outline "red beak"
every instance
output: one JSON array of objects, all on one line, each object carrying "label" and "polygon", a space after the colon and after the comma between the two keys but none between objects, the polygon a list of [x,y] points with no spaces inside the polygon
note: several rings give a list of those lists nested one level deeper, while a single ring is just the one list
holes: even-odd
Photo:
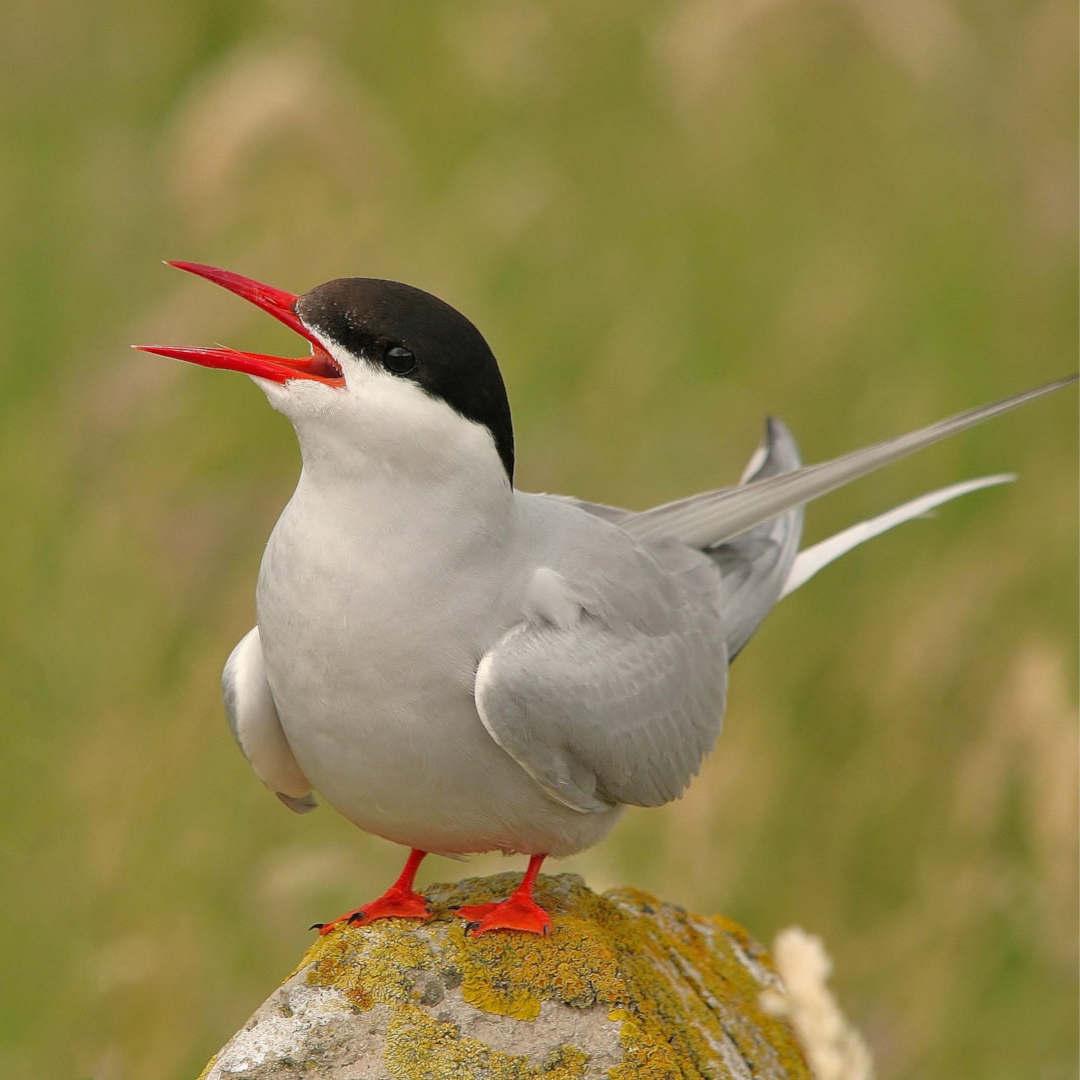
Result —
[{"label": "red beak", "polygon": [[238,351],[223,347],[209,348],[138,345],[133,347],[143,351],[209,367],[233,370],[281,383],[294,379],[308,379],[343,388],[345,381],[337,364],[304,325],[296,312],[297,296],[231,272],[200,264],[170,260],[169,265],[207,279],[258,306],[307,340],[311,346],[311,355],[294,359]]}]

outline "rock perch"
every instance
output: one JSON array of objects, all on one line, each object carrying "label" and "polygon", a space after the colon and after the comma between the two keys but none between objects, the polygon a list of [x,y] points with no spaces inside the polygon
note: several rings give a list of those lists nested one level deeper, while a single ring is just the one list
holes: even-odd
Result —
[{"label": "rock perch", "polygon": [[452,909],[503,897],[519,876],[510,874],[429,887],[427,895],[435,917],[424,923],[391,919],[335,931],[313,944],[297,969],[211,1061],[199,1080],[551,1080],[692,1080],[810,1078],[807,1065],[786,1022],[761,1010],[760,994],[779,984],[769,956],[738,925],[722,917],[695,916],[636,891],[622,888],[599,897],[571,874],[540,878],[536,895],[553,916],[554,932],[548,939],[503,931],[472,938]]}]

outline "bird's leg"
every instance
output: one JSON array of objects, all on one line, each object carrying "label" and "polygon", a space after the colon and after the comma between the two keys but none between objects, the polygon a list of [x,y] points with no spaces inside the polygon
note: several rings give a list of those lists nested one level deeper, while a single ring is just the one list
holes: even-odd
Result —
[{"label": "bird's leg", "polygon": [[426,919],[432,917],[425,898],[412,888],[418,868],[427,853],[418,849],[412,849],[404,868],[396,881],[382,896],[327,923],[315,924],[312,929],[318,928],[320,935],[326,935],[341,924],[365,923],[386,917]]},{"label": "bird's leg", "polygon": [[551,921],[547,912],[537,904],[532,895],[535,882],[545,855],[532,855],[520,886],[503,902],[459,907],[456,913],[469,922],[469,931],[474,937],[495,929],[509,929],[539,934],[545,936],[551,933]]}]

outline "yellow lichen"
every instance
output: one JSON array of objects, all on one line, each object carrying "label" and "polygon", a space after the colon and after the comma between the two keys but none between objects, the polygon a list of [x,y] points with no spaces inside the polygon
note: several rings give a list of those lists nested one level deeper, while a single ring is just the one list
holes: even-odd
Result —
[{"label": "yellow lichen", "polygon": [[613,1003],[624,998],[627,989],[619,973],[619,960],[607,934],[597,933],[597,921],[581,909],[564,909],[557,896],[547,896],[542,884],[536,895],[548,907],[555,923],[555,933],[548,938],[515,934],[490,934],[475,938],[463,938],[458,947],[458,959],[463,975],[462,993],[466,1000],[485,1011],[527,1020],[537,1017],[542,1001],[551,1000],[582,1008]]},{"label": "yellow lichen", "polygon": [[583,1080],[589,1056],[578,1048],[559,1048],[540,1062],[531,1061],[525,1055],[513,1055],[494,1050],[479,1040],[462,1036],[456,1024],[438,1020],[418,1006],[403,1006],[392,1019],[387,1035],[387,1045],[384,1062],[394,1080],[430,1080],[432,1064],[438,1062],[438,1080],[470,1080],[481,1076],[488,1080]]},{"label": "yellow lichen", "polygon": [[343,929],[322,937],[308,952],[301,966],[314,964],[307,977],[308,984],[337,988],[356,1008],[365,1009],[376,1003],[390,1004],[411,1001],[413,986],[410,972],[431,967],[435,957],[430,943],[420,934],[373,935],[365,930]]},{"label": "yellow lichen", "polygon": [[625,1058],[608,1073],[615,1080],[637,1080],[714,1075],[718,1061],[740,1059],[756,1070],[806,1078],[806,1067],[784,1022],[759,1010],[762,974],[772,970],[766,955],[738,925],[722,918],[696,917],[631,889],[598,896],[570,875],[538,879],[537,898],[552,914],[554,933],[548,938],[501,931],[473,938],[452,911],[462,904],[485,903],[508,894],[517,880],[514,874],[431,887],[427,896],[435,917],[425,923],[385,920],[366,927],[344,927],[320,939],[305,956],[308,983],[338,988],[358,1010],[380,1004],[395,1005],[386,1062],[396,1080],[431,1075],[421,1063],[439,1061],[439,1077],[571,1080],[585,1074],[580,1049],[564,1047],[564,1058],[542,1064],[497,1052],[435,1018],[424,1006],[429,989],[436,1003],[444,992],[459,988],[465,1001],[480,1010],[521,1020],[534,1020],[547,1000],[578,1008],[600,1007],[619,1028]]}]

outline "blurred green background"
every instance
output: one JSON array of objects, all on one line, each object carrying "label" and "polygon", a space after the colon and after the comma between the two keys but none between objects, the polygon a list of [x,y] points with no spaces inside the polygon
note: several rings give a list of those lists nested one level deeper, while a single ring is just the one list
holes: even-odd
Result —
[{"label": "blurred green background", "polygon": [[[128,352],[132,340],[293,350],[295,339],[243,302],[159,265],[174,257],[225,266],[297,292],[340,274],[396,277],[441,294],[480,325],[502,362],[516,412],[520,485],[638,507],[734,480],[772,411],[789,422],[814,461],[1067,373],[1076,357],[1076,10],[1067,0],[819,0],[382,3],[187,0],[169,5],[24,0],[6,5],[0,45],[0,302],[4,331],[0,409],[0,714],[1,718],[0,1073],[6,1080],[190,1078],[285,974],[310,939],[306,926],[375,895],[398,870],[403,852],[354,830],[326,807],[303,820],[288,813],[258,784],[227,736],[216,689],[223,658],[250,624],[259,553],[298,471],[292,431],[247,380]],[[781,606],[736,665],[725,735],[688,796],[665,809],[633,813],[607,843],[565,864],[598,888],[630,883],[701,911],[729,913],[764,941],[793,921],[826,938],[843,1004],[874,1045],[882,1078],[1074,1077],[1077,1047],[1076,406],[1070,391],[963,436],[815,505],[807,523],[811,539],[935,486],[989,471],[1018,470],[1022,482],[975,495],[858,552]],[[422,882],[505,866],[489,857],[467,867],[432,859]]]}]

